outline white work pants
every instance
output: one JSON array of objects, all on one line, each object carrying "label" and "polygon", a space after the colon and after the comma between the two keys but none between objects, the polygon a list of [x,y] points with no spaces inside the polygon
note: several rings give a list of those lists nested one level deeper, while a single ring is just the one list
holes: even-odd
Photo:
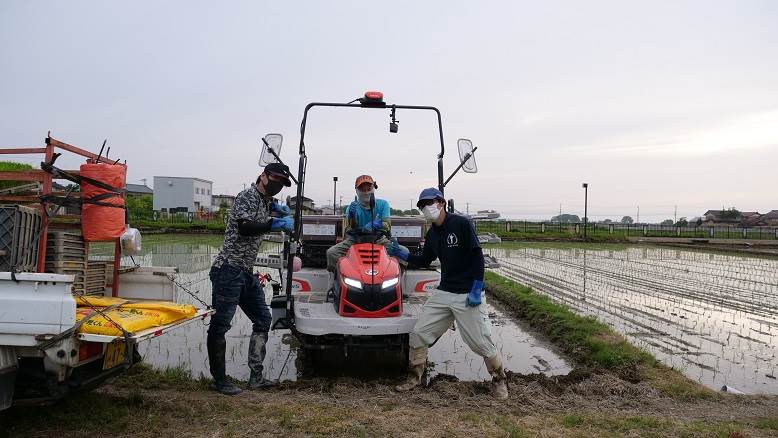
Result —
[{"label": "white work pants", "polygon": [[464,341],[473,352],[485,358],[494,357],[497,353],[497,349],[491,338],[491,326],[485,306],[485,298],[482,294],[482,304],[475,307],[467,307],[466,302],[467,294],[457,294],[435,289],[423,307],[422,312],[410,336],[409,343],[412,348],[430,347],[456,320],[456,325]]}]

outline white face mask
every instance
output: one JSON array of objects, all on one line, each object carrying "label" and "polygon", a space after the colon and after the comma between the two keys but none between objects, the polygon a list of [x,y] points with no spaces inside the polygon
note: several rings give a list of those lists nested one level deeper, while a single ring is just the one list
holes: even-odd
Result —
[{"label": "white face mask", "polygon": [[437,206],[437,204],[430,204],[432,205],[425,206],[422,210],[423,216],[427,219],[433,222],[437,220],[440,215],[440,210]]},{"label": "white face mask", "polygon": [[374,190],[372,187],[369,191],[365,192],[362,191],[358,189],[356,191],[357,198],[359,202],[362,206],[367,207],[369,206],[370,197],[373,192],[374,194]]}]

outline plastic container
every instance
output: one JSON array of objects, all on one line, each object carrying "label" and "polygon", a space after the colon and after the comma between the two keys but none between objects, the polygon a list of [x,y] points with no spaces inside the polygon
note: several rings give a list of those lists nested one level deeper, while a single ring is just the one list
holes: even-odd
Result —
[{"label": "plastic container", "polygon": [[[93,185],[85,181],[81,182],[81,195],[84,202],[82,206],[82,233],[85,241],[110,241],[120,238],[125,230],[125,201],[122,191],[125,187],[127,166],[119,164],[114,165],[103,163],[87,163],[80,166],[80,175],[103,183],[113,187],[113,191]],[[100,203],[111,205],[95,205],[87,201],[101,195],[106,195],[107,197],[99,199]]]},{"label": "plastic container", "polygon": [[132,228],[127,225],[125,231],[121,237],[121,242],[122,254],[128,256],[135,255],[140,253],[142,249],[141,239],[141,235],[138,229]]}]

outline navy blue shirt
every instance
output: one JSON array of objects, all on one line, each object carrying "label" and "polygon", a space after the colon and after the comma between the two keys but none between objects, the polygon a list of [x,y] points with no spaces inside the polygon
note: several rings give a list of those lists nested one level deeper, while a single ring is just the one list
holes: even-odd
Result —
[{"label": "navy blue shirt", "polygon": [[437,258],[441,260],[441,281],[438,289],[454,293],[466,294],[471,291],[474,279],[483,281],[484,269],[484,263],[483,254],[474,228],[471,222],[465,217],[447,212],[441,227],[433,224],[426,234],[424,247],[421,256],[409,255],[408,262],[414,266],[425,267]]}]

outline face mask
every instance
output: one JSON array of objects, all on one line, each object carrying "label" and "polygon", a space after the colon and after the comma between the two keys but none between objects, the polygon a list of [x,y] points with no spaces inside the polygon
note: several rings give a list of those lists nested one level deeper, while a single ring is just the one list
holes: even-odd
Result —
[{"label": "face mask", "polygon": [[264,185],[265,193],[270,197],[277,195],[281,191],[283,187],[283,183],[267,179]]},{"label": "face mask", "polygon": [[372,189],[366,192],[360,191],[362,190],[357,189],[356,192],[357,198],[359,202],[362,206],[369,206],[369,205],[371,194],[375,191]]},{"label": "face mask", "polygon": [[440,215],[440,210],[435,203],[427,206],[422,209],[423,216],[427,219],[433,222],[437,220]]}]

